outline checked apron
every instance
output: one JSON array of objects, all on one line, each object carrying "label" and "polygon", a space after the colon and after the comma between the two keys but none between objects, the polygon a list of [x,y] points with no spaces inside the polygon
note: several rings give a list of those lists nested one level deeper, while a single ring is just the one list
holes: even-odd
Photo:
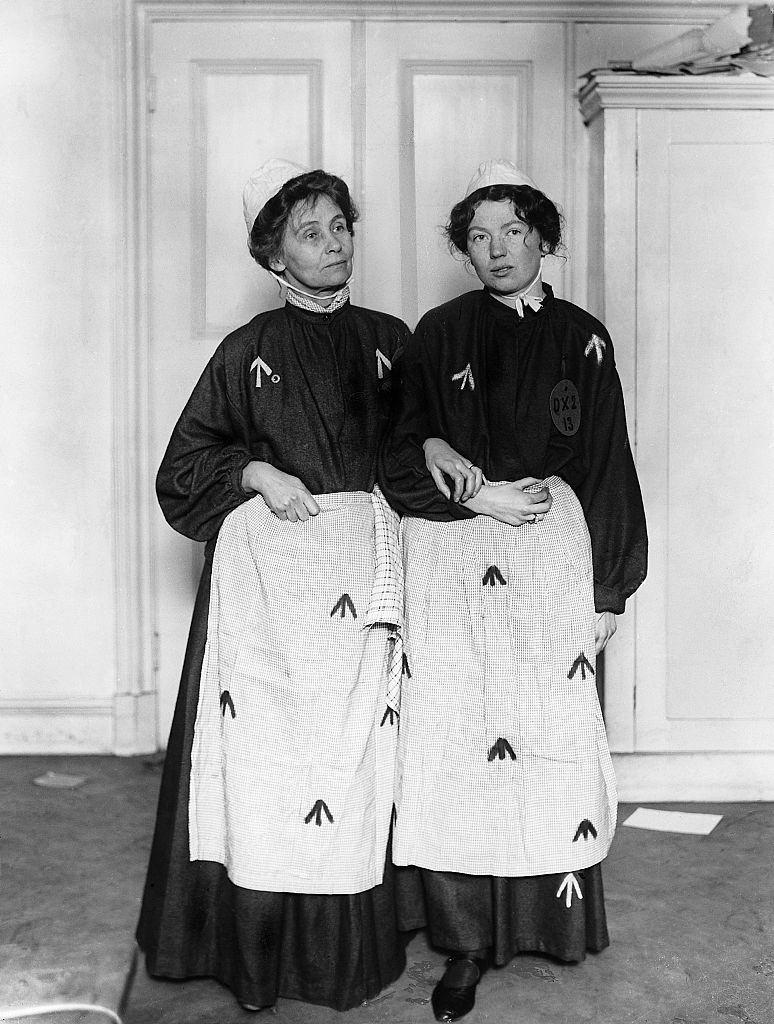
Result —
[{"label": "checked apron", "polygon": [[382,881],[392,802],[401,660],[402,582],[396,517],[378,491],[317,495],[320,513],[305,522],[289,523],[274,516],[257,496],[230,513],[220,531],[213,564],[208,631],[193,746],[189,808],[190,859],[221,862],[235,885],[261,891],[333,894],[364,892]]},{"label": "checked apron", "polygon": [[595,685],[593,581],[589,535],[580,505],[568,484],[553,475],[546,480],[554,501],[544,521],[515,528],[482,516],[446,524],[407,517],[402,524],[406,579],[405,641],[409,671],[403,679],[393,856],[397,865],[411,864],[437,871],[510,877],[577,871],[599,863],[607,854],[617,820],[615,781]]}]

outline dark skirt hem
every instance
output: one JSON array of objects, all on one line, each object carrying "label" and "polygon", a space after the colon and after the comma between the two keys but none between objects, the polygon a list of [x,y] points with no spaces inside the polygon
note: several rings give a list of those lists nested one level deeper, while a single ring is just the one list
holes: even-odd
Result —
[{"label": "dark skirt hem", "polygon": [[509,878],[432,871],[414,867],[396,869],[399,928],[406,931],[427,927],[429,942],[437,949],[450,952],[490,948],[493,965],[502,966],[521,953],[543,953],[567,964],[584,961],[587,952],[599,953],[609,945],[600,864],[574,873],[582,886],[583,899],[575,899],[570,908],[556,896],[563,879],[562,874]]},{"label": "dark skirt hem", "polygon": [[600,953],[610,945],[609,940],[598,945],[587,943],[585,950],[581,951],[579,956],[577,950],[560,949],[535,937],[523,937],[519,936],[512,940],[509,952],[504,955],[501,951],[500,956],[495,956],[494,963],[496,967],[506,966],[514,957],[522,954],[537,953],[551,957],[561,962],[570,964],[583,962],[586,958],[587,953]]}]

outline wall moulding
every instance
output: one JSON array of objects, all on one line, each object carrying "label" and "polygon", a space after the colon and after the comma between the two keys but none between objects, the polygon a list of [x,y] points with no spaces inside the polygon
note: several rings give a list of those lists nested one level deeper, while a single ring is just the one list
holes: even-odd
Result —
[{"label": "wall moulding", "polygon": [[668,0],[642,0],[622,3],[615,0],[500,0],[390,0],[288,0],[282,4],[274,0],[222,0],[127,0],[132,6],[145,11],[151,20],[205,20],[214,18],[296,20],[467,21],[565,21],[623,23],[628,22],[706,24],[716,19],[732,6],[727,0],[709,0],[688,6]]},{"label": "wall moulding", "polygon": [[32,699],[22,699],[6,698],[0,699],[0,715],[20,714],[27,715],[73,715],[108,716],[113,714],[113,701],[99,698],[81,697],[64,698],[43,696]]},{"label": "wall moulding", "polygon": [[113,753],[113,701],[87,696],[75,696],[71,698],[45,695],[34,699],[0,698],[0,755],[59,754]]},{"label": "wall moulding", "polygon": [[[113,454],[112,463],[115,614],[115,688],[114,697],[154,692],[153,573],[150,552],[150,471],[148,457],[148,428],[147,317],[144,286],[147,267],[144,201],[145,191],[140,178],[144,164],[144,133],[139,127],[146,109],[137,91],[146,89],[144,43],[136,0],[126,0],[123,8],[116,5],[114,20],[114,47],[116,60],[123,63],[123,74],[116,76],[114,132],[115,175],[121,202],[121,229],[116,234],[115,262],[116,300],[113,346]],[[111,722],[108,751],[113,749],[114,730]],[[107,714],[114,715],[114,702],[111,698]],[[76,729],[74,743],[79,744],[79,733]],[[130,752],[137,750],[132,739]]]},{"label": "wall moulding", "polygon": [[751,74],[669,77],[598,73],[592,76],[580,89],[578,94],[580,107],[584,122],[588,125],[603,109],[626,108],[690,109],[705,106],[711,109],[733,108],[756,109],[774,109],[774,84],[769,80]]},{"label": "wall moulding", "polygon": [[769,801],[774,799],[774,751],[736,753],[707,751],[691,753],[656,753],[612,754],[617,781],[620,802],[731,801]]}]

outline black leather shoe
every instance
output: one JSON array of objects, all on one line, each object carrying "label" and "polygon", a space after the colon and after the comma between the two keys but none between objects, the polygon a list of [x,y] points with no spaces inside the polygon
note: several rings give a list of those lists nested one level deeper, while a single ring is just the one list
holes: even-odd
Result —
[{"label": "black leather shoe", "polygon": [[456,1021],[468,1014],[475,1004],[476,987],[488,965],[486,961],[477,957],[469,957],[462,955],[454,955],[447,960],[447,969],[443,977],[434,988],[431,999],[432,1006],[436,1020],[442,1022]]}]

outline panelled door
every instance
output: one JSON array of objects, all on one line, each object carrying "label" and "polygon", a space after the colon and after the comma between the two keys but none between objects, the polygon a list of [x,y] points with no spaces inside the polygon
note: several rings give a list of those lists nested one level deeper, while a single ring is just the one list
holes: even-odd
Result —
[{"label": "panelled door", "polygon": [[[441,228],[480,160],[504,156],[515,160],[561,205],[565,194],[563,30],[559,25],[318,21],[270,21],[195,16],[191,16],[153,23],[149,43],[150,103],[148,121],[148,291],[151,463],[157,467],[173,425],[203,366],[224,334],[279,301],[276,284],[248,258],[240,189],[252,170],[271,155],[285,157],[306,166],[323,166],[347,179],[363,215],[356,231],[354,301],[402,316],[412,327],[423,310],[478,284],[448,253]],[[201,561],[200,547],[173,533],[154,504],[152,526],[160,743],[166,742]],[[548,269],[547,278],[560,284],[561,263]]]}]

